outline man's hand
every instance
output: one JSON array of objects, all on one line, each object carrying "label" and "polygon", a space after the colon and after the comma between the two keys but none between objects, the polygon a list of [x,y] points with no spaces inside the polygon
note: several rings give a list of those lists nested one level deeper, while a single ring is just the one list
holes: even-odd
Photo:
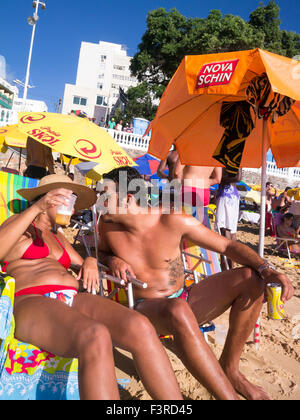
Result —
[{"label": "man's hand", "polygon": [[83,264],[80,270],[76,279],[78,280],[78,281],[82,278],[84,290],[85,288],[89,293],[94,292],[99,288],[99,274],[98,270],[97,261],[95,258],[91,257],[87,257],[83,263]]},{"label": "man's hand", "polygon": [[275,283],[281,285],[282,289],[282,295],[281,299],[284,303],[292,298],[294,294],[294,288],[290,280],[286,275],[273,270],[274,269],[268,268],[262,271],[262,277],[265,282],[265,286],[266,285],[270,283]]},{"label": "man's hand", "polygon": [[128,277],[128,275],[134,278],[136,278],[135,274],[131,266],[123,260],[121,258],[115,257],[111,257],[109,263],[109,267],[113,276],[119,278],[123,280],[127,283],[128,281],[127,275]]}]

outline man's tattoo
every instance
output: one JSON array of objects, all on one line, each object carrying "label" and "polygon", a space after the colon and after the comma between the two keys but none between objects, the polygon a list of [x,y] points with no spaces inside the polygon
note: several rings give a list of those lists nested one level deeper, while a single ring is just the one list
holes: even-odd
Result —
[{"label": "man's tattoo", "polygon": [[182,260],[180,256],[178,257],[173,261],[167,260],[167,261],[169,265],[169,271],[170,285],[174,285],[177,283],[178,279],[182,277],[184,274],[184,269]]}]

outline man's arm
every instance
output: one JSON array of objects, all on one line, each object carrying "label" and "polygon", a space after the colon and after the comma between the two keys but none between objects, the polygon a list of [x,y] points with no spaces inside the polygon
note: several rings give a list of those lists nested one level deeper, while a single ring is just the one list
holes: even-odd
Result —
[{"label": "man's arm", "polygon": [[99,259],[102,264],[106,266],[110,269],[112,275],[125,281],[127,281],[127,274],[135,278],[136,276],[131,266],[121,258],[114,254],[110,247],[107,239],[107,235],[109,232],[109,225],[102,222],[100,217],[99,226],[99,232],[98,253]]},{"label": "man's arm", "polygon": [[183,172],[183,168],[184,170],[185,165],[182,165],[180,161],[179,156],[176,163],[174,166],[174,171],[173,175],[174,179],[182,180]]},{"label": "man's arm", "polygon": [[222,167],[215,167],[210,177],[210,186],[217,184],[220,184],[222,179]]},{"label": "man's arm", "polygon": [[168,179],[168,174],[167,176],[164,172],[167,166],[167,159],[164,159],[163,161],[162,159],[158,167],[157,172],[158,176],[163,179]]},{"label": "man's arm", "polygon": [[234,176],[233,176],[229,174],[228,173],[224,167],[223,169],[222,179],[221,183],[224,184],[228,184],[240,182],[242,178],[242,171],[243,170],[239,169],[237,174]]},{"label": "man's arm", "polygon": [[[247,246],[239,242],[230,240],[205,227],[198,221],[190,216],[183,216],[181,223],[183,231],[183,237],[191,241],[197,245],[224,255],[243,266],[249,267],[259,273],[259,268],[264,267],[266,263],[257,253]],[[290,299],[294,293],[293,287],[288,277],[270,268],[265,268],[260,274],[266,284],[272,282],[281,284],[283,288],[282,300],[285,301]]]}]

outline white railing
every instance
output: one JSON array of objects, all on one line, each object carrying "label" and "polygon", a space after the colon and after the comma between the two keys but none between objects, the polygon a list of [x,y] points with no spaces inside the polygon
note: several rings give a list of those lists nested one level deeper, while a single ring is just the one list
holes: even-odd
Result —
[{"label": "white railing", "polygon": [[149,145],[150,137],[146,136],[147,137],[143,137],[140,135],[116,130],[106,129],[106,130],[114,139],[121,147],[132,150],[140,150],[147,153]]},{"label": "white railing", "polygon": [[[300,181],[300,167],[292,168],[277,168],[276,163],[274,162],[267,162],[267,175],[270,176],[274,176],[288,180],[292,182],[295,181]],[[244,170],[248,172],[261,173],[261,169],[253,168],[245,168]]]},{"label": "white railing", "polygon": [[11,124],[16,124],[18,123],[18,119],[17,112],[12,110],[4,109],[6,108],[0,108],[0,127],[2,127]]}]

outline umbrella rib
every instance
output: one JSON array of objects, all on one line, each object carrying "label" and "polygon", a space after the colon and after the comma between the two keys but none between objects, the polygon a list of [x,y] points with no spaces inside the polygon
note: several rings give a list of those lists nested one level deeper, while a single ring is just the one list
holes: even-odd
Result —
[{"label": "umbrella rib", "polygon": [[[197,95],[180,104],[168,111],[158,117],[159,118],[165,117],[166,116],[170,113],[176,110],[190,102],[199,98],[201,95]],[[228,95],[224,96],[222,100],[225,98],[232,97],[237,97],[240,95],[236,95],[232,94],[230,95]],[[219,96],[219,94],[209,94],[209,96]],[[241,96],[241,98],[245,98],[243,97]]]}]

